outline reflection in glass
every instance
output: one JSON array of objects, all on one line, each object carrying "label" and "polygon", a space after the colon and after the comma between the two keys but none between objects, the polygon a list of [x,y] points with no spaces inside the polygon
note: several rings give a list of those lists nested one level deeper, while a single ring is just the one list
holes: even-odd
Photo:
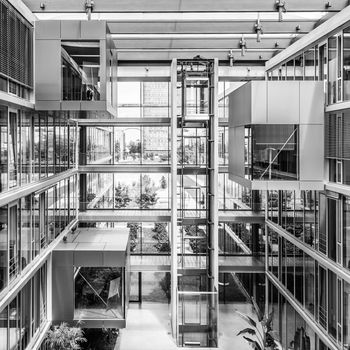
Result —
[{"label": "reflection in glass", "polygon": [[0,291],[5,288],[8,282],[8,258],[9,260],[8,253],[8,210],[7,206],[5,206],[0,208]]},{"label": "reflection in glass", "polygon": [[62,65],[62,100],[83,100],[85,101],[100,100],[100,49],[98,41],[87,42],[87,41],[74,42],[68,41],[63,41],[61,49]]},{"label": "reflection in glass", "polygon": [[345,28],[343,34],[343,100],[346,101],[350,100],[350,28]]},{"label": "reflection in glass", "polygon": [[328,104],[331,104],[336,102],[337,96],[337,41],[336,36],[333,36],[328,39],[328,90],[327,88],[328,94]]},{"label": "reflection in glass", "polygon": [[75,279],[75,309],[74,318],[80,320],[85,318],[90,319],[122,319],[125,317],[124,310],[124,287],[123,268],[119,267],[78,267]]},{"label": "reflection in glass", "polygon": [[250,127],[246,127],[246,142],[245,149],[246,177],[249,179],[256,179],[260,180],[264,179],[275,180],[297,180],[299,175],[298,172],[298,127],[294,125],[254,125]]},{"label": "reflection in glass", "polygon": [[4,191],[7,190],[8,174],[8,122],[7,107],[0,106],[0,191]]}]

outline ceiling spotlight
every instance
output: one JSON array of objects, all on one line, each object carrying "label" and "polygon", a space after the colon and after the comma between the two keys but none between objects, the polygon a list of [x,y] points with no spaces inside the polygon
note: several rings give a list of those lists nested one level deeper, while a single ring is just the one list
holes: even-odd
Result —
[{"label": "ceiling spotlight", "polygon": [[247,48],[247,44],[245,38],[244,40],[244,35],[242,35],[242,37],[239,43],[239,46],[241,50],[241,56],[244,56],[246,52]]},{"label": "ceiling spotlight", "polygon": [[260,19],[258,18],[254,26],[254,29],[257,35],[257,42],[260,42],[261,40],[261,36],[263,33],[262,24],[261,26]]},{"label": "ceiling spotlight", "polygon": [[297,25],[296,27],[296,31],[299,32],[301,29],[300,25]]},{"label": "ceiling spotlight", "polygon": [[328,9],[332,7],[331,3],[330,2],[329,0],[325,5],[325,8]]},{"label": "ceiling spotlight", "polygon": [[233,67],[234,61],[234,57],[232,48],[229,52],[228,56],[229,60],[229,66],[232,67]]},{"label": "ceiling spotlight", "polygon": [[45,3],[41,2],[40,4],[40,8],[41,10],[45,10],[45,6],[46,7]]},{"label": "ceiling spotlight", "polygon": [[279,21],[281,22],[283,19],[283,12],[284,14],[287,10],[286,9],[286,4],[284,0],[276,0],[275,5],[275,7],[279,14]]},{"label": "ceiling spotlight", "polygon": [[279,43],[277,42],[276,41],[274,45],[276,49],[277,48],[279,47]]}]

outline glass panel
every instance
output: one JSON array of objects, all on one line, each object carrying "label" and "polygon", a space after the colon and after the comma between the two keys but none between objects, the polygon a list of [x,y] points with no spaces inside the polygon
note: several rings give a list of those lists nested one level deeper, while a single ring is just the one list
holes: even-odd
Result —
[{"label": "glass panel", "polygon": [[17,138],[18,128],[17,117],[17,113],[9,112],[9,134],[8,143],[9,147],[8,150],[9,172],[9,188],[17,186],[18,167],[18,163],[17,142],[18,142]]},{"label": "glass panel", "polygon": [[[252,173],[253,179],[296,180],[298,179],[298,127],[293,125],[254,125],[252,128],[252,152],[253,156]],[[246,158],[248,159],[249,148],[245,148]]]},{"label": "glass panel", "polygon": [[12,350],[16,350],[18,349],[20,345],[19,345],[21,333],[20,324],[20,301],[18,297],[15,297],[9,306],[9,349]]},{"label": "glass panel", "polygon": [[28,184],[31,180],[31,149],[32,145],[31,130],[32,132],[31,125],[31,115],[23,113],[21,115],[21,142],[20,146],[21,152],[20,154],[21,158],[21,184]]},{"label": "glass panel", "polygon": [[217,324],[216,309],[218,306],[218,295],[216,291],[212,293],[200,292],[184,292],[178,291],[178,310],[180,330],[178,336],[178,342],[181,346],[210,347],[217,347]]},{"label": "glass panel", "polygon": [[86,100],[84,101],[100,100],[100,49],[98,41],[80,41],[74,42],[66,41],[62,41],[61,53],[62,65],[62,100]]},{"label": "glass panel", "polygon": [[306,310],[310,312],[313,316],[314,315],[315,309],[314,287],[315,279],[314,264],[314,260],[306,254],[304,252],[304,262],[305,284],[305,306]]},{"label": "glass panel", "polygon": [[8,251],[8,210],[7,206],[5,206],[0,208],[0,220],[1,218],[0,227],[0,291],[4,289],[7,285],[8,281],[8,258],[9,260]]},{"label": "glass panel", "polygon": [[343,312],[343,334],[344,338],[343,341],[344,349],[348,348],[350,344],[350,284],[344,281],[343,303],[344,307]]},{"label": "glass panel", "polygon": [[8,309],[6,306],[0,313],[0,337],[1,341],[0,344],[0,350],[7,350],[8,348]]},{"label": "glass panel", "polygon": [[337,281],[336,276],[332,271],[328,270],[328,331],[331,336],[335,339],[336,339],[337,335]]},{"label": "glass panel", "polygon": [[343,256],[343,263],[344,267],[350,269],[350,199],[349,197],[345,197],[343,203]]},{"label": "glass panel", "polygon": [[75,306],[74,319],[78,320],[91,319],[122,319],[125,317],[124,312],[124,297],[123,288],[124,284],[123,277],[123,268],[112,267],[108,268],[98,267],[79,267],[75,280]]},{"label": "glass panel", "polygon": [[18,275],[19,271],[20,248],[20,244],[18,231],[17,206],[16,205],[9,208],[9,265],[9,272],[10,280],[14,278]]},{"label": "glass panel", "polygon": [[304,68],[304,80],[315,80],[315,50],[312,48],[304,53],[304,61],[305,65]]},{"label": "glass panel", "polygon": [[350,28],[345,28],[343,34],[343,97],[344,101],[350,100]]},{"label": "glass panel", "polygon": [[31,260],[31,246],[32,242],[31,240],[32,236],[31,227],[31,195],[21,198],[21,218],[20,222],[21,226],[21,264],[22,270]]},{"label": "glass panel", "polygon": [[0,106],[0,191],[4,191],[7,190],[8,180],[8,116],[7,107]]},{"label": "glass panel", "polygon": [[328,79],[328,104],[336,103],[337,95],[337,38],[338,37],[334,36],[328,39],[328,72],[329,74]]}]

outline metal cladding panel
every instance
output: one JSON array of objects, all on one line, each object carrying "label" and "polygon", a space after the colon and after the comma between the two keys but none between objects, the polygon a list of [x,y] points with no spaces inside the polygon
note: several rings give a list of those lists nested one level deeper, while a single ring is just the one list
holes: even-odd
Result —
[{"label": "metal cladding panel", "polygon": [[324,181],[324,125],[320,125],[312,124],[306,125],[302,124],[299,128],[300,152],[300,181]]},{"label": "metal cladding panel", "polygon": [[61,35],[61,21],[51,20],[52,21],[48,20],[49,21],[36,21],[35,24],[35,38],[36,40],[47,39],[60,39]]},{"label": "metal cladding panel", "polygon": [[267,124],[267,86],[268,82],[264,81],[256,81],[251,84],[251,124]]},{"label": "metal cladding panel", "polygon": [[251,109],[252,93],[251,82],[245,84],[236,90],[229,94],[229,127],[234,127],[247,125],[251,124],[251,120],[252,108]]},{"label": "metal cladding panel", "polygon": [[106,22],[104,21],[81,21],[81,39],[85,39],[89,40],[94,39],[106,39]]},{"label": "metal cladding panel", "polygon": [[103,250],[93,250],[87,251],[83,250],[77,251],[78,250],[74,251],[74,264],[75,266],[86,267],[100,267],[104,266],[103,263]]},{"label": "metal cladding panel", "polygon": [[300,124],[323,124],[324,114],[324,83],[319,81],[300,81]]},{"label": "metal cladding panel", "polygon": [[81,35],[81,21],[75,20],[71,20],[67,21],[61,22],[61,38],[62,40],[69,39],[69,40],[76,39],[80,39]]},{"label": "metal cladding panel", "polygon": [[126,266],[126,253],[125,251],[105,250],[103,253],[103,266],[106,267],[122,267]]},{"label": "metal cladding panel", "polygon": [[267,124],[299,124],[300,117],[299,104],[300,99],[299,95],[300,93],[299,88],[300,86],[298,81],[269,81],[267,85]]},{"label": "metal cladding panel", "polygon": [[229,128],[229,173],[237,177],[244,178],[244,144],[245,146],[244,139],[244,135],[245,129],[242,125],[241,127]]},{"label": "metal cladding panel", "polygon": [[35,43],[36,52],[35,69],[36,80],[35,78],[36,100],[47,101],[61,101],[61,44],[60,40],[44,40],[36,40]]},{"label": "metal cladding panel", "polygon": [[65,320],[66,321],[73,320],[74,316],[74,274],[73,265],[64,267],[57,266],[53,265],[52,282],[52,322]]}]

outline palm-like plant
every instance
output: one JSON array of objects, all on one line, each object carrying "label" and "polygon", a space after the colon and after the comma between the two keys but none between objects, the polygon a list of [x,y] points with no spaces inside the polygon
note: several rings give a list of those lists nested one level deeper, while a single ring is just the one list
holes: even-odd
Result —
[{"label": "palm-like plant", "polygon": [[80,344],[87,341],[84,335],[83,330],[79,327],[70,327],[64,322],[59,325],[53,326],[47,333],[45,342],[50,350],[78,350],[82,348]]},{"label": "palm-like plant", "polygon": [[[267,315],[264,315],[260,310],[254,298],[251,299],[254,309],[257,316],[258,322],[257,322],[249,316],[236,311],[239,316],[248,323],[250,327],[245,328],[236,334],[237,336],[242,335],[245,340],[251,345],[254,350],[265,350],[269,349],[274,350],[282,350],[282,347],[275,337],[274,332],[271,327],[273,316],[273,311]],[[245,335],[253,336],[254,337],[249,337]]]}]

